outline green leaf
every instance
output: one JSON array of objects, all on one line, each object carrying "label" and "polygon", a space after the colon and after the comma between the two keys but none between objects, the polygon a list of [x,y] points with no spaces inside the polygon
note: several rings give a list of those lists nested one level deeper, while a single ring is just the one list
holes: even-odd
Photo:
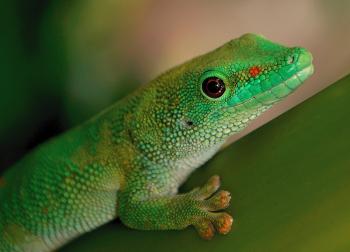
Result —
[{"label": "green leaf", "polygon": [[184,187],[185,191],[202,184],[213,174],[219,174],[223,182],[223,188],[232,192],[232,205],[228,210],[235,218],[234,228],[227,236],[218,235],[211,241],[201,240],[192,228],[181,231],[140,231],[128,229],[119,223],[112,223],[78,239],[61,251],[134,251],[140,250],[165,251],[170,250],[183,251],[233,251],[238,252],[309,251],[350,251],[350,134],[350,75],[259,129],[235,143],[220,153],[204,167],[196,171]]}]

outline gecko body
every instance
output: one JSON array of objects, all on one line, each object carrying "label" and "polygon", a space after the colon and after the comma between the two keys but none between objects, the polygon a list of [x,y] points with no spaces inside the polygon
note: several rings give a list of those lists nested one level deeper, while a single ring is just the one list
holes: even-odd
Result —
[{"label": "gecko body", "polygon": [[178,230],[193,225],[201,237],[211,239],[215,232],[226,234],[231,228],[233,218],[222,210],[229,206],[230,193],[219,189],[220,183],[218,175],[211,177],[205,185],[183,194],[177,194],[178,188],[192,172],[215,154],[229,137],[241,131],[253,120],[276,103],[296,90],[313,73],[312,56],[307,50],[299,47],[286,47],[270,41],[259,35],[247,34],[227,43],[215,50],[184,63],[166,72],[81,125],[40,145],[7,170],[0,180],[0,251],[29,251],[42,252],[57,249],[71,240],[117,218],[129,227],[144,230]]}]

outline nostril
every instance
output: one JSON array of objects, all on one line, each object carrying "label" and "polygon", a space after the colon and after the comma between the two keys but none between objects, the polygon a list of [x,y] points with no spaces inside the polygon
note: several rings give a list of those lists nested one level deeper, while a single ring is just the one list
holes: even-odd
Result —
[{"label": "nostril", "polygon": [[295,56],[291,55],[293,56],[289,56],[287,59],[287,63],[290,64],[294,63],[295,61]]},{"label": "nostril", "polygon": [[298,58],[295,60],[298,68],[303,68],[312,64],[312,56],[310,52],[303,48],[301,48],[299,54],[298,53]]}]

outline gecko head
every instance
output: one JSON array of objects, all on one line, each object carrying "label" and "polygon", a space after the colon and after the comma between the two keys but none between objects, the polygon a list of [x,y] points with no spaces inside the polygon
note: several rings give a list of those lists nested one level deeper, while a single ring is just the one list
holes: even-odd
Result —
[{"label": "gecko head", "polygon": [[253,34],[246,34],[225,44],[217,49],[183,64],[170,70],[153,81],[144,92],[148,92],[144,99],[145,104],[139,112],[139,116],[144,117],[142,131],[147,132],[148,137],[143,137],[143,143],[168,149],[170,153],[175,153],[180,158],[185,158],[186,154],[202,153],[218,147],[229,137],[245,128],[250,122],[277,102],[292,93],[313,73],[312,56],[306,49],[298,47],[286,47],[268,40],[262,36]]}]

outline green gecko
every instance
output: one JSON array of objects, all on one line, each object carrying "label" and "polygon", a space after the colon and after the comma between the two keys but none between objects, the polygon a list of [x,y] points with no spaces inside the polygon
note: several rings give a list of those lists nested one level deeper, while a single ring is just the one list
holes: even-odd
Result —
[{"label": "green gecko", "polygon": [[58,248],[77,237],[119,217],[127,227],[144,230],[181,230],[193,224],[201,237],[211,239],[215,232],[225,234],[229,232],[233,221],[232,217],[222,210],[229,206],[230,193],[220,189],[219,176],[212,176],[205,185],[183,194],[178,194],[178,189],[194,169],[199,167],[216,153],[228,138],[244,129],[248,123],[295,90],[313,73],[312,56],[306,49],[298,47],[289,48],[272,42],[259,35],[246,34],[225,44],[213,51],[193,59],[168,71],[81,125],[42,144],[9,169],[0,179],[0,251],[51,251]]}]

